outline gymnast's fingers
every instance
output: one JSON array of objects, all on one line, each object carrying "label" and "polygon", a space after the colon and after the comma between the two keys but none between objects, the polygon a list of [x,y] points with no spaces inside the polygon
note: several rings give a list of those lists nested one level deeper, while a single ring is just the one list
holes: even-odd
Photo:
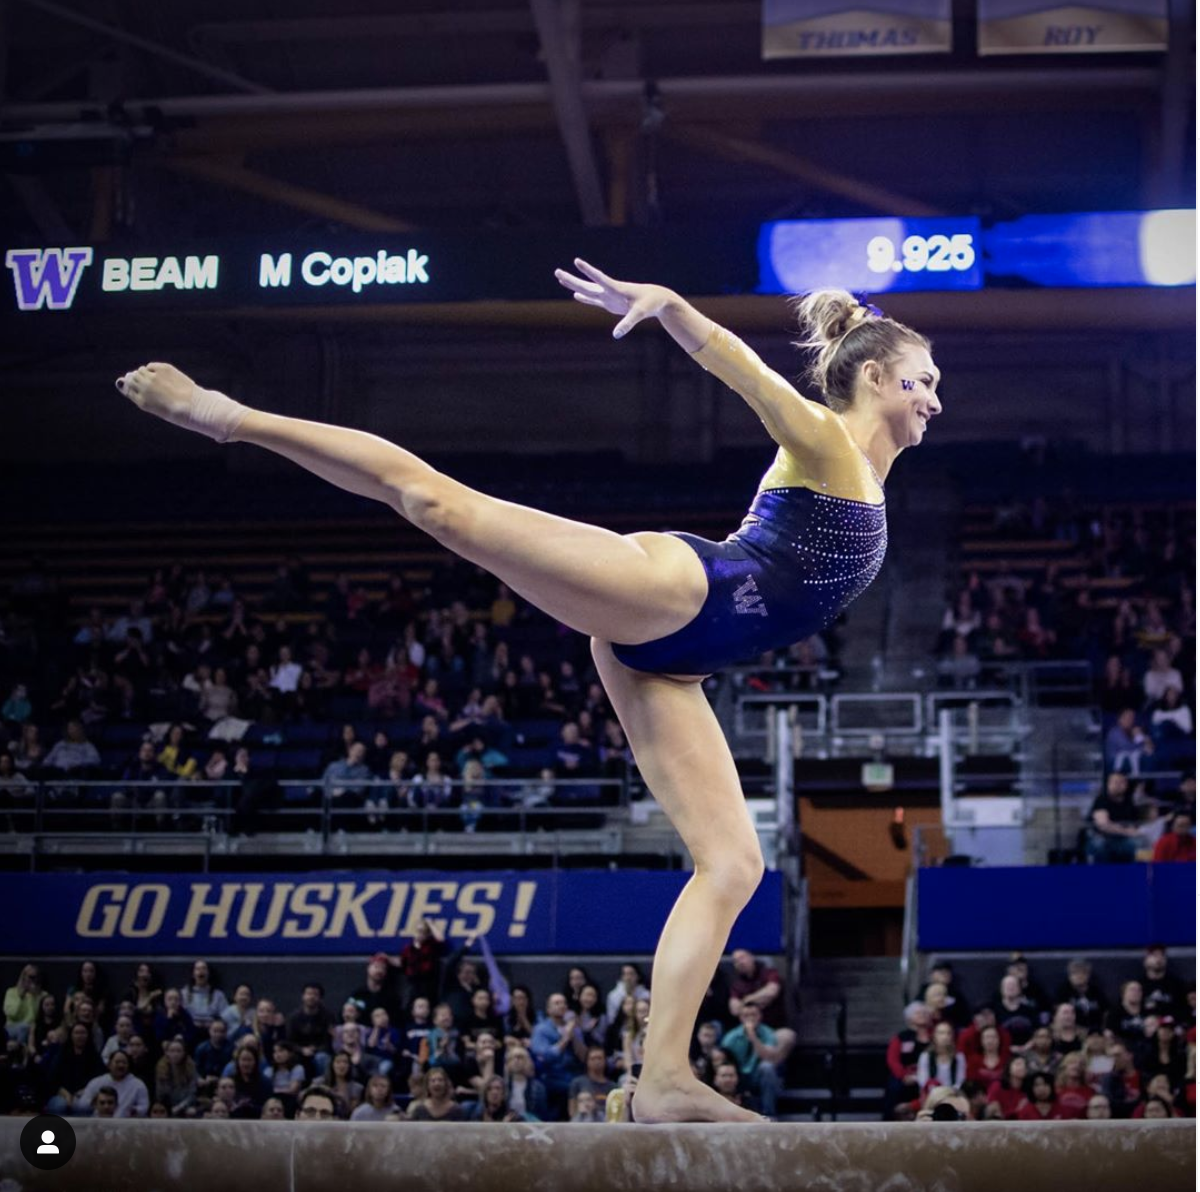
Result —
[{"label": "gymnast's fingers", "polygon": [[596,283],[587,281],[567,272],[561,269],[555,269],[555,275],[560,284],[569,289],[579,292],[585,292],[593,294],[600,294],[604,288]]},{"label": "gymnast's fingers", "polygon": [[593,281],[611,289],[616,289],[620,284],[581,258],[575,258],[575,266],[589,278]]},{"label": "gymnast's fingers", "polygon": [[583,304],[594,307],[605,309],[605,303],[602,298],[577,291],[572,294],[572,297]]}]

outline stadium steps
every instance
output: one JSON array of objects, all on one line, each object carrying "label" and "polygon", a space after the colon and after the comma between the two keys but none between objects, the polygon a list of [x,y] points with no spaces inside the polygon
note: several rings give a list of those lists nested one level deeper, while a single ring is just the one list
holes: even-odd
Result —
[{"label": "stadium steps", "polygon": [[887,1041],[898,1028],[903,1007],[902,982],[898,959],[893,957],[813,959],[803,977],[800,989],[800,1009],[796,1024],[800,1044],[805,1047],[834,1046],[838,1038],[837,1022],[841,1001],[845,1001],[847,1012],[847,1043],[853,1046],[886,1046]]}]

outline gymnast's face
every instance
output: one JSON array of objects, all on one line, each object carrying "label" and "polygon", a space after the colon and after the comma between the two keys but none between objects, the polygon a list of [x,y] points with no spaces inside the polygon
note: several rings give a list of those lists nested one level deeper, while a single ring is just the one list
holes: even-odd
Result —
[{"label": "gymnast's face", "polygon": [[883,416],[892,429],[895,441],[900,448],[917,446],[922,442],[930,420],[942,411],[937,391],[941,376],[927,348],[917,343],[904,343],[897,357],[884,369],[875,362],[864,363],[864,378],[871,386],[881,403]]}]

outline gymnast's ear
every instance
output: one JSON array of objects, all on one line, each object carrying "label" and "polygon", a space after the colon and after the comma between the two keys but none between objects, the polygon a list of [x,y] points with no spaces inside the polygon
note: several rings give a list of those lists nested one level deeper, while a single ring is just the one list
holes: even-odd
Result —
[{"label": "gymnast's ear", "polygon": [[877,392],[881,390],[884,378],[884,369],[878,361],[872,359],[864,362],[860,367],[860,377],[871,389]]}]

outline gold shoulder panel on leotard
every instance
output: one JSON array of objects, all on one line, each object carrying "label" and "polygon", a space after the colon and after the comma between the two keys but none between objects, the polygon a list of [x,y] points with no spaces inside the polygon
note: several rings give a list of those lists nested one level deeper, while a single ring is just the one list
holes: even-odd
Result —
[{"label": "gold shoulder panel on leotard", "polygon": [[715,323],[707,343],[691,355],[702,366],[744,398],[760,417],[780,448],[775,460],[764,476],[759,490],[789,487],[803,487],[837,497],[878,505],[882,495],[864,456],[851,437],[843,419],[823,405],[808,400],[737,337]]}]

